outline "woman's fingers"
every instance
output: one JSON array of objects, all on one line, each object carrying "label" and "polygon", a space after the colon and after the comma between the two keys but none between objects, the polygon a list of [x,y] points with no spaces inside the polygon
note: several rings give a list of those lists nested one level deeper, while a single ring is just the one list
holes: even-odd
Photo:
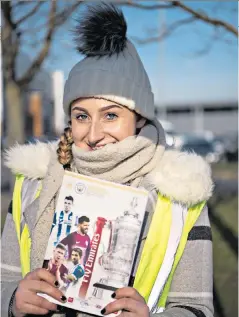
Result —
[{"label": "woman's fingers", "polygon": [[[25,291],[27,290],[32,292],[33,293],[42,293],[48,295],[61,302],[65,302],[66,301],[66,297],[64,295],[58,288],[54,287],[48,283],[43,281],[35,280],[30,280],[32,281],[26,280],[22,280],[19,284],[19,292],[16,293],[22,293],[23,296]],[[25,301],[26,300],[26,296],[24,296]]]},{"label": "woman's fingers", "polygon": [[39,269],[37,269],[32,272],[27,274],[24,279],[27,280],[41,280],[45,281],[50,284],[54,286],[55,286],[56,279],[54,275],[50,273],[47,269],[41,268]]},{"label": "woman's fingers", "polygon": [[21,317],[27,314],[30,315],[44,315],[51,311],[55,311],[58,307],[53,303],[51,303],[46,299],[36,294],[38,293],[42,293],[47,295],[63,303],[67,300],[63,293],[58,289],[59,283],[53,275],[45,269],[41,268],[27,274],[23,280],[21,280],[16,291],[14,300],[13,309],[14,315],[17,317]]},{"label": "woman's fingers", "polygon": [[116,311],[124,310],[129,312],[135,314],[135,316],[148,316],[149,312],[147,305],[146,305],[142,302],[140,302],[130,298],[121,298],[109,304],[105,307],[105,312],[103,309],[102,313],[105,315],[109,315],[107,314],[118,312]]},{"label": "woman's fingers", "polygon": [[25,303],[28,304],[32,304],[34,306],[40,307],[45,309],[49,311],[56,311],[57,309],[57,305],[48,301],[48,300],[42,297],[37,295],[38,294],[34,294],[31,292],[26,292],[26,299]]},{"label": "woman's fingers", "polygon": [[137,290],[132,287],[124,287],[119,289],[114,293],[112,295],[113,298],[118,299],[124,298],[124,297],[133,299],[140,302],[145,303],[145,301],[143,297],[139,294]]},{"label": "woman's fingers", "polygon": [[144,317],[148,317],[149,315],[149,311],[148,307],[145,302],[144,298],[139,294],[137,290],[131,287],[125,287],[120,289],[119,289],[114,293],[112,294],[112,298],[115,298],[116,300],[107,305],[101,312],[102,314],[106,315],[120,311],[122,311],[123,312],[119,315],[123,317],[131,317],[135,316],[140,317],[140,316]]}]

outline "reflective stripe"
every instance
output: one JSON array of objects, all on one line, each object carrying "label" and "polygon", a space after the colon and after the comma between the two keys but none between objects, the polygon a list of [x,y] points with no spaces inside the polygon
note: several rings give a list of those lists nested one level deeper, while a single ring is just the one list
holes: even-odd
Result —
[{"label": "reflective stripe", "polygon": [[20,175],[17,175],[16,178],[13,194],[13,199],[12,212],[13,218],[15,225],[17,236],[19,244],[20,246],[20,235],[21,225],[20,227],[21,221],[21,193],[22,185],[24,180],[24,176]]},{"label": "reflective stripe", "polygon": [[41,181],[38,187],[37,191],[35,195],[35,198],[36,200],[39,196],[42,189],[42,183]]},{"label": "reflective stripe", "polygon": [[26,188],[23,189],[24,180],[24,176],[20,175],[17,175],[16,178],[13,195],[13,204],[12,213],[18,240],[19,244],[20,252],[20,259],[22,276],[24,277],[30,270],[30,262],[31,240],[30,233],[27,225],[24,221],[24,219],[22,216],[24,212],[24,208],[25,208],[35,199],[39,197],[42,186],[41,182],[37,180],[37,185],[31,186],[31,190],[27,191],[29,183]]},{"label": "reflective stripe", "polygon": [[165,285],[172,268],[174,261],[177,249],[181,238],[185,220],[187,212],[187,208],[183,205],[176,203],[172,203],[172,220],[171,224],[169,240],[168,241],[167,248],[163,262],[157,276],[156,280],[154,284],[147,304],[151,312],[156,312],[158,307],[158,302],[163,289]]},{"label": "reflective stripe", "polygon": [[22,187],[21,200],[22,198],[22,215],[24,215],[24,213],[27,207],[39,196],[41,188],[41,181],[37,180],[30,180],[26,178],[25,177]]},{"label": "reflective stripe", "polygon": [[213,298],[213,293],[209,292],[169,292],[168,297],[189,298]]},{"label": "reflective stripe", "polygon": [[171,224],[172,220],[172,215],[171,211],[172,203],[168,198],[164,197],[159,194],[157,203],[148,234],[142,253],[140,261],[134,282],[134,286],[144,298],[147,302],[161,266],[166,252],[170,231]]},{"label": "reflective stripe", "polygon": [[174,273],[185,248],[187,241],[188,235],[198,218],[205,205],[206,202],[204,201],[188,209],[188,210],[182,235],[177,251],[172,269],[169,276],[165,286],[162,294],[158,303],[158,307],[164,307],[166,306],[166,302],[170,288]]},{"label": "reflective stripe", "polygon": [[2,269],[4,269],[12,272],[21,273],[21,268],[16,266],[9,265],[1,263],[0,265]]},{"label": "reflective stripe", "polygon": [[21,235],[20,254],[21,264],[22,270],[22,274],[23,278],[29,271],[30,273],[30,259],[31,243],[31,239],[28,227],[25,223],[25,225]]}]

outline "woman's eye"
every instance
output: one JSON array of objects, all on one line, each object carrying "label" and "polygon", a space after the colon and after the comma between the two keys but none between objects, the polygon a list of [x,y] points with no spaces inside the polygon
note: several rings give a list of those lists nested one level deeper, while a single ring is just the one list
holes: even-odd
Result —
[{"label": "woman's eye", "polygon": [[88,116],[85,114],[77,114],[75,117],[76,119],[80,121],[84,121],[87,120]]},{"label": "woman's eye", "polygon": [[113,120],[117,118],[118,116],[116,114],[112,113],[108,113],[107,112],[106,117],[108,120]]}]

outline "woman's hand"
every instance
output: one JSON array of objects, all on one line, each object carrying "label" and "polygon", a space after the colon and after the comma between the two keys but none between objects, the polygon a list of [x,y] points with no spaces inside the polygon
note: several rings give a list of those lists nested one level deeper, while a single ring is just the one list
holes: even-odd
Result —
[{"label": "woman's hand", "polygon": [[52,267],[52,259],[50,259],[48,263],[48,265],[47,270],[50,271],[51,271]]},{"label": "woman's hand", "polygon": [[37,295],[37,293],[43,293],[48,295],[63,303],[66,303],[66,298],[62,292],[57,288],[59,285],[54,276],[45,269],[41,268],[27,274],[24,279],[20,282],[15,294],[12,311],[15,317],[22,317],[28,314],[43,315],[47,314],[50,311],[57,311],[57,304],[51,303],[46,299]]},{"label": "woman's hand", "polygon": [[60,268],[58,265],[56,271],[55,275],[58,282],[62,279],[61,278]]},{"label": "woman's hand", "polygon": [[107,305],[101,312],[103,315],[107,315],[122,310],[121,314],[118,316],[123,317],[148,317],[150,316],[148,307],[145,302],[144,298],[137,292],[137,290],[131,287],[126,287],[124,288],[118,289],[114,294],[113,292],[112,297],[116,299],[115,301]]}]

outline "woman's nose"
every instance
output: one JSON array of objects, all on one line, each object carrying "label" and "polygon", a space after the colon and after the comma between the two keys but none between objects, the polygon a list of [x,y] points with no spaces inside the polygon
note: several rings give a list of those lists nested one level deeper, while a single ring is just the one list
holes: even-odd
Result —
[{"label": "woman's nose", "polygon": [[88,140],[90,144],[96,144],[100,142],[104,137],[104,131],[100,122],[92,122],[88,135]]}]

